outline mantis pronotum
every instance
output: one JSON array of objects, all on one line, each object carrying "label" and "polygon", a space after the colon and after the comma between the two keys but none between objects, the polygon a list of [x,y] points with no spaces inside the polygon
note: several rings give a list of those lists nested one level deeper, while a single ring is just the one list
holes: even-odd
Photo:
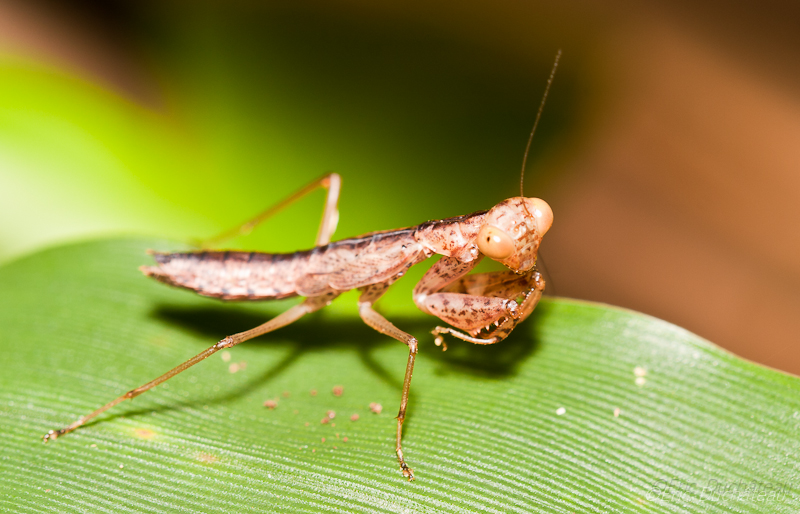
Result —
[{"label": "mantis pronotum", "polygon": [[[439,318],[452,327],[437,326],[433,331],[436,345],[443,345],[443,333],[476,344],[493,344],[502,340],[535,309],[546,284],[535,267],[539,243],[552,224],[553,212],[544,200],[521,196],[504,200],[490,209],[463,216],[426,222],[414,227],[366,234],[362,236],[330,242],[338,220],[338,200],[341,184],[340,175],[332,173],[320,178],[243,225],[208,242],[212,243],[249,230],[290,203],[321,186],[327,190],[324,212],[314,248],[289,254],[276,254],[241,251],[204,251],[184,253],[153,253],[157,265],[140,268],[144,274],[165,283],[194,291],[201,295],[228,300],[263,300],[302,296],[305,300],[260,326],[227,337],[161,376],[124,394],[62,429],[49,431],[44,437],[45,442],[71,432],[95,417],[125,400],[134,398],[219,351],[280,328],[328,305],[343,292],[357,288],[361,293],[358,303],[359,315],[368,326],[407,345],[409,350],[397,422],[396,455],[403,474],[409,481],[414,479],[413,471],[406,463],[402,448],[402,433],[418,343],[415,337],[398,328],[373,309],[374,304],[394,281],[400,278],[412,266],[436,254],[443,256],[425,274],[413,291],[413,300],[420,310]],[[510,270],[467,275],[485,256],[499,262]],[[523,158],[523,174],[529,147],[560,57],[559,50]]]}]

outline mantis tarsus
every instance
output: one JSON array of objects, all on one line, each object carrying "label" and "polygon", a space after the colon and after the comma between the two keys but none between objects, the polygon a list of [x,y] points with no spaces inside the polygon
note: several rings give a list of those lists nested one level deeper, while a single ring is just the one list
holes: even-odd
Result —
[{"label": "mantis tarsus", "polygon": [[[95,417],[125,400],[138,396],[219,351],[280,328],[330,304],[342,292],[358,289],[361,293],[358,303],[359,315],[368,326],[407,345],[409,351],[397,421],[396,454],[403,475],[410,480],[414,479],[413,470],[406,464],[401,444],[402,433],[418,342],[415,337],[398,328],[373,309],[374,304],[394,281],[402,277],[410,267],[436,254],[443,256],[425,274],[413,291],[413,300],[422,311],[440,318],[452,327],[437,326],[432,332],[437,345],[443,345],[443,333],[476,344],[493,344],[502,340],[534,311],[546,284],[535,267],[540,241],[552,224],[553,214],[547,203],[539,198],[514,197],[501,202],[490,209],[463,216],[427,222],[414,227],[368,234],[353,238],[330,242],[338,220],[337,206],[341,183],[339,175],[332,173],[319,178],[296,193],[238,228],[210,241],[215,242],[251,229],[274,213],[318,187],[327,188],[325,208],[314,248],[289,254],[275,254],[240,251],[203,251],[184,253],[153,253],[157,265],[141,267],[144,274],[165,283],[194,291],[202,295],[228,300],[263,300],[302,296],[305,300],[260,326],[227,337],[161,376],[126,393],[62,429],[49,431],[44,437],[45,442],[71,432]],[[510,270],[467,275],[485,256],[499,262]],[[559,51],[542,101],[543,105],[558,62]],[[541,115],[541,105],[531,137]]]}]

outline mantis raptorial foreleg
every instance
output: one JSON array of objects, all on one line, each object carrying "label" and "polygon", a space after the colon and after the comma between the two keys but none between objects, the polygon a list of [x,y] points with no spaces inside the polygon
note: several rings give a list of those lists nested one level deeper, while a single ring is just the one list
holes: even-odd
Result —
[{"label": "mantis raptorial foreleg", "polygon": [[275,330],[290,324],[307,314],[327,306],[337,295],[331,294],[306,299],[304,302],[293,307],[265,323],[252,329],[226,337],[214,345],[155,379],[143,385],[131,390],[96,410],[84,416],[65,428],[58,430],[50,430],[44,437],[45,442],[73,431],[95,417],[125,400],[134,398],[164,382],[222,349],[229,348],[248,340]]},{"label": "mantis raptorial foreleg", "polygon": [[201,242],[199,246],[206,248],[213,247],[224,241],[240,235],[247,234],[262,222],[319,187],[326,188],[327,194],[322,219],[317,236],[315,246],[321,246],[329,243],[338,223],[338,201],[341,189],[341,177],[335,173],[329,173],[313,181],[291,195],[265,210],[250,220],[218,235]]},{"label": "mantis raptorial foreleg", "polygon": [[[468,330],[469,335],[451,328],[438,326],[432,331],[437,345],[444,345],[441,334],[448,333],[457,338],[476,344],[494,344],[506,338],[517,324],[525,320],[532,312],[540,300],[545,287],[545,283],[539,272],[534,271],[518,278],[516,282],[498,290],[487,292],[498,297],[506,298],[508,303],[504,306],[509,315],[501,315],[493,322],[496,328],[486,327],[485,331],[468,329],[457,320],[447,321],[453,325]],[[433,297],[430,302],[435,302],[442,299]],[[471,296],[477,298],[491,299],[492,297],[485,297]],[[497,277],[487,277],[490,281]],[[527,287],[522,290],[521,285]],[[484,275],[492,275],[488,273]],[[464,295],[468,297],[472,295]]]},{"label": "mantis raptorial foreleg", "polygon": [[438,317],[447,323],[464,331],[438,326],[432,331],[437,345],[443,345],[442,334],[447,333],[463,340],[477,344],[494,344],[505,338],[513,329],[515,325],[526,318],[531,313],[541,297],[545,284],[537,270],[522,274],[505,271],[465,275],[477,262],[463,263],[451,257],[442,257],[423,277],[414,290],[414,299],[420,309]]},{"label": "mantis raptorial foreleg", "polygon": [[415,337],[399,329],[374,310],[372,306],[388,287],[390,283],[380,283],[363,288],[358,304],[360,316],[366,324],[380,332],[406,344],[409,349],[409,354],[405,373],[400,406],[397,418],[396,449],[397,458],[404,476],[410,481],[414,479],[413,470],[405,463],[402,447],[402,427],[405,417],[408,401],[411,381],[415,359],[418,349],[418,342]]}]

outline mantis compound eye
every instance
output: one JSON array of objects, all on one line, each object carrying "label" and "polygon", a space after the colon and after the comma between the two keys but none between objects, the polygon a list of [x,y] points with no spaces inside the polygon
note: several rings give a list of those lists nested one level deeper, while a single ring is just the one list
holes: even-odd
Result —
[{"label": "mantis compound eye", "polygon": [[478,235],[477,244],[481,252],[485,255],[496,260],[502,260],[511,256],[515,249],[514,241],[506,232],[492,225],[484,225],[481,229]]},{"label": "mantis compound eye", "polygon": [[530,209],[531,213],[536,220],[536,223],[539,235],[542,236],[549,230],[552,225],[553,219],[553,213],[551,208],[544,200],[537,198],[528,199],[528,205],[533,208]]}]

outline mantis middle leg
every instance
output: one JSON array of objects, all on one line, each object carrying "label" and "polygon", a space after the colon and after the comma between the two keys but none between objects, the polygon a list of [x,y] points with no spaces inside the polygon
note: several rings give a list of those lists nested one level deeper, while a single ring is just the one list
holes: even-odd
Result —
[{"label": "mantis middle leg", "polygon": [[414,480],[413,470],[406,464],[402,448],[402,427],[405,417],[409,396],[411,380],[416,356],[418,349],[418,342],[416,338],[396,327],[373,309],[373,304],[386,290],[391,283],[387,282],[368,286],[361,289],[362,293],[358,301],[359,313],[365,323],[379,332],[404,343],[409,347],[409,354],[404,379],[400,406],[397,418],[396,447],[396,455],[403,474],[410,482]]}]

